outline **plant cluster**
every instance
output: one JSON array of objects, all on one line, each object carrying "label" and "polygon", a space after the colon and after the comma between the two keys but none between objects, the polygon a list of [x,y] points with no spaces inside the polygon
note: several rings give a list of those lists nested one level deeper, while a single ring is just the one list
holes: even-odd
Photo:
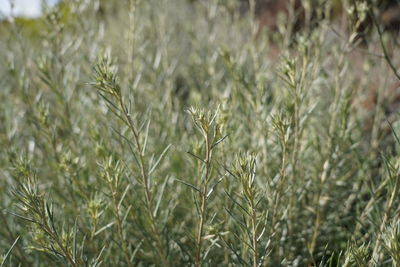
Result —
[{"label": "plant cluster", "polygon": [[[293,33],[293,11],[279,19],[278,31],[264,29],[260,34],[252,15],[239,13],[238,0],[191,1],[183,0],[113,1],[75,0],[63,2],[46,12],[35,24],[35,34],[29,33],[29,24],[20,25],[16,19],[3,22],[0,39],[0,107],[0,266],[362,266],[400,266],[400,179],[400,123],[395,98],[399,85],[400,54],[397,35],[383,31],[377,22],[365,44],[358,44],[354,35],[360,21],[339,24],[322,15],[316,24]],[[373,1],[357,1],[363,14],[374,14]],[[327,14],[331,6],[323,1],[315,1],[316,14]]]}]

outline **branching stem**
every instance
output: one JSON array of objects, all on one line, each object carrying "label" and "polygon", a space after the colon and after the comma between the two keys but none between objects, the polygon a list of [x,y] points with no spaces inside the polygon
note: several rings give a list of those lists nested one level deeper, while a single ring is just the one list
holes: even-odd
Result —
[{"label": "branching stem", "polygon": [[140,169],[145,196],[147,212],[150,219],[150,225],[151,231],[156,241],[158,253],[161,258],[162,266],[169,266],[166,254],[160,233],[156,225],[155,218],[153,213],[153,209],[152,196],[148,179],[148,174],[146,170],[146,166],[145,162],[141,142],[140,144],[139,134],[134,124],[131,116],[127,109],[122,97],[121,93],[119,93],[118,96],[119,105],[122,110],[127,123],[134,137],[135,144],[138,151]]}]

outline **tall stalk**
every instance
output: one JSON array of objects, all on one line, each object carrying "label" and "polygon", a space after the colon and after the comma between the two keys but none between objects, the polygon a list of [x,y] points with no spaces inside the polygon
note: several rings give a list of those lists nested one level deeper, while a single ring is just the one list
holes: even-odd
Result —
[{"label": "tall stalk", "polygon": [[201,201],[200,218],[197,229],[196,245],[195,266],[201,266],[202,259],[201,256],[204,225],[206,217],[207,199],[208,185],[210,176],[211,166],[211,154],[210,143],[207,135],[205,139],[206,147],[205,157],[204,162],[206,170],[205,169],[205,174],[203,186],[200,193]]},{"label": "tall stalk", "polygon": [[[150,231],[156,242],[156,246],[157,254],[159,255],[162,266],[169,266],[167,255],[155,218],[153,204],[153,199],[149,182],[148,173],[148,169],[146,165],[143,146],[141,142],[138,129],[134,123],[123,96],[115,75],[111,70],[111,64],[108,59],[104,59],[96,66],[95,70],[97,75],[96,80],[93,84],[99,91],[101,95],[109,105],[110,110],[128,126],[133,136],[136,153],[138,156],[138,163],[140,170],[141,183],[144,193],[146,210],[150,223]],[[110,95],[114,98],[115,102],[111,99],[106,95]]]},{"label": "tall stalk", "polygon": [[214,114],[208,113],[207,115],[204,111],[193,108],[189,108],[188,112],[191,116],[194,124],[202,135],[204,143],[205,154],[203,159],[199,156],[192,154],[196,159],[200,159],[204,167],[204,175],[202,175],[199,188],[196,188],[197,192],[197,198],[200,199],[199,220],[196,231],[196,241],[195,256],[194,258],[196,267],[201,266],[203,261],[202,253],[204,229],[207,218],[207,200],[213,189],[213,187],[210,191],[209,184],[212,178],[212,161],[213,149],[226,138],[221,136],[221,126],[217,123],[216,119],[218,112]]}]

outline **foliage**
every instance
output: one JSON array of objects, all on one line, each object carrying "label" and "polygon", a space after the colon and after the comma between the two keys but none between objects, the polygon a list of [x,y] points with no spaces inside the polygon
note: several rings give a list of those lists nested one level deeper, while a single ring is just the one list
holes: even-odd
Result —
[{"label": "foliage", "polygon": [[[368,42],[359,47],[354,36],[357,23],[339,24],[321,15],[317,25],[307,22],[304,31],[292,32],[294,19],[282,17],[277,32],[266,29],[259,35],[253,16],[239,13],[238,1],[198,1],[176,0],[121,1],[73,0],[47,11],[30,33],[16,19],[3,24],[0,46],[0,149],[0,190],[1,194],[0,261],[1,266],[264,266],[396,266],[400,264],[399,174],[400,170],[398,112],[391,109],[397,84],[395,72],[400,64],[399,50],[395,49],[398,36],[379,30],[372,31]],[[314,9],[324,12],[331,7],[319,0]],[[373,14],[372,6],[359,4]]]}]

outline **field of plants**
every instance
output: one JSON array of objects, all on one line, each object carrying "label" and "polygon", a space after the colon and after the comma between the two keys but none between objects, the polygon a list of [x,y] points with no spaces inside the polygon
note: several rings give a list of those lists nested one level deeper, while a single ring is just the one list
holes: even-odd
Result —
[{"label": "field of plants", "polygon": [[379,20],[378,1],[334,1],[302,0],[303,20],[293,5],[276,16],[275,26],[260,28],[253,0],[247,7],[239,0],[70,0],[47,9],[41,18],[3,18],[0,27],[0,266],[327,266],[400,266],[400,38],[398,32],[383,27]]}]

